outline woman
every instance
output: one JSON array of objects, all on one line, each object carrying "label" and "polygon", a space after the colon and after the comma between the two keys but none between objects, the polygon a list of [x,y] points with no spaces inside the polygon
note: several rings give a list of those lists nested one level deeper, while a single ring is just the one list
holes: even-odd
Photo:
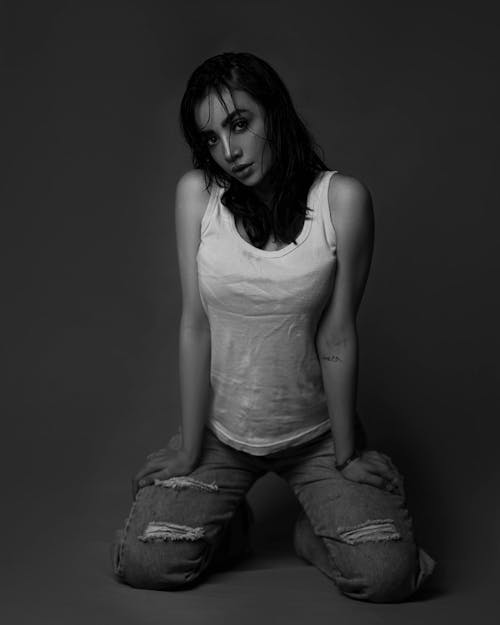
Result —
[{"label": "woman", "polygon": [[363,430],[356,411],[358,347],[355,320],[369,272],[373,246],[373,211],[369,190],[356,179],[326,168],[278,75],[267,63],[249,53],[225,53],[206,60],[190,77],[181,105],[181,125],[196,167],[179,179],[176,195],[176,229],[183,303],[179,342],[182,418],[182,437],[176,449],[163,449],[151,454],[133,481],[134,504],[114,547],[114,569],[119,579],[133,586],[168,590],[195,585],[214,568],[226,566],[248,551],[249,509],[244,497],[255,481],[270,470],[288,481],[304,510],[295,524],[294,546],[298,554],[329,576],[347,597],[380,602],[406,600],[433,571],[434,561],[415,544],[400,475],[388,456],[365,448]]}]

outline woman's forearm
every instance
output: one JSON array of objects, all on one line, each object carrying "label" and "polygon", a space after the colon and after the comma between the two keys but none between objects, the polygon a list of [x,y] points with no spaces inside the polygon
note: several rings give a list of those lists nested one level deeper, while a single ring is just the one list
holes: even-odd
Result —
[{"label": "woman's forearm", "polygon": [[182,431],[182,448],[190,460],[194,463],[198,460],[202,445],[203,433],[208,414],[210,394],[210,374],[211,340],[209,328],[205,329],[186,327],[181,320],[179,336],[179,363]]},{"label": "woman's forearm", "polygon": [[343,463],[353,452],[355,448],[355,425],[358,366],[358,343],[356,330],[354,328],[343,335],[329,341],[318,342],[316,346],[320,362],[335,448],[336,458],[336,463]]}]

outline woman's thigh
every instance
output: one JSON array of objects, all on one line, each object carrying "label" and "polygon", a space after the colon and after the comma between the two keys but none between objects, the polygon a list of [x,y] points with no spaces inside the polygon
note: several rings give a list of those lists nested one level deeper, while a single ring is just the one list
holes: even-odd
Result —
[{"label": "woman's thigh", "polygon": [[173,588],[195,582],[207,568],[227,527],[245,494],[259,476],[250,463],[245,462],[244,455],[219,442],[213,434],[207,430],[199,464],[189,475],[170,478],[157,485],[144,487],[138,491],[123,530],[119,532],[115,546],[114,559],[115,572],[121,580],[133,586],[163,589]]},{"label": "woman's thigh", "polygon": [[[329,571],[324,570],[325,558],[321,558],[322,570],[332,577],[344,593],[356,598],[377,601],[394,601],[401,600],[411,595],[433,569],[433,563],[427,554],[421,555],[414,541],[412,522],[406,504],[402,480],[400,482],[400,493],[393,493],[368,485],[347,480],[335,468],[335,457],[331,438],[327,438],[305,449],[305,454],[297,455],[294,463],[281,473],[297,495],[315,535],[320,538],[328,555]],[[312,550],[317,549],[317,542],[309,541]],[[421,565],[428,568],[424,571],[420,570]]]}]

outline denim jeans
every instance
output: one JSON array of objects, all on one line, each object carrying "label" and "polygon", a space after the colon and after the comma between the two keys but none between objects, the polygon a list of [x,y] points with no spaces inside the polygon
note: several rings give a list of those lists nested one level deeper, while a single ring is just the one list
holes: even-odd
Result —
[{"label": "denim jeans", "polygon": [[411,519],[408,512],[402,482],[398,493],[347,480],[336,470],[333,440],[329,432],[310,442],[265,456],[253,456],[222,443],[210,430],[206,429],[200,463],[191,474],[157,482],[138,491],[123,530],[117,532],[112,548],[114,572],[119,580],[134,587],[167,590],[192,587],[212,571],[229,564],[249,550],[249,510],[245,495],[257,479],[271,471],[285,479],[299,500],[302,510],[294,527],[294,546],[296,553],[330,578],[342,593],[355,599],[379,602],[403,601],[415,592],[434,569],[435,561],[415,544]]}]

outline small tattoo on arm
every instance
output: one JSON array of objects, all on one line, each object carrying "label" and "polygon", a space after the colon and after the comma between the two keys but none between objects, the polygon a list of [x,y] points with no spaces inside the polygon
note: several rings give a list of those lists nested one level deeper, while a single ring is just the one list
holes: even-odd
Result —
[{"label": "small tattoo on arm", "polygon": [[341,359],[337,356],[333,354],[329,355],[325,355],[320,357],[322,359],[330,361],[341,362]]}]

